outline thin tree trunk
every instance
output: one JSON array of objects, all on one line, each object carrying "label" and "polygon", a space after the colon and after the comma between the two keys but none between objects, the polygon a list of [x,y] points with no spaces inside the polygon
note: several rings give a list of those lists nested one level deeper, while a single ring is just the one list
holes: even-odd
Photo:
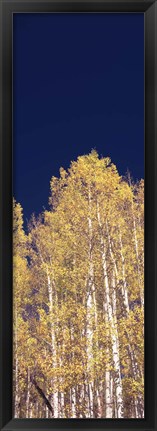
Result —
[{"label": "thin tree trunk", "polygon": [[93,311],[94,313],[94,319],[96,329],[97,327],[97,316],[96,303],[95,294],[94,275],[94,271],[92,251],[92,240],[93,234],[91,214],[91,193],[89,185],[88,199],[89,211],[88,218],[89,240],[89,250],[88,254],[89,258],[89,276],[88,280],[87,303],[87,327],[86,331],[87,341],[87,372],[88,380],[90,377],[90,382],[88,382],[89,413],[89,417],[93,418],[93,388],[94,384],[91,380],[91,372],[94,378],[94,372],[92,363],[93,357]]},{"label": "thin tree trunk", "polygon": [[49,401],[45,395],[43,391],[39,386],[36,381],[35,378],[30,378],[32,383],[35,387],[40,396],[51,412],[53,416],[54,414],[54,412],[52,407]]},{"label": "thin tree trunk", "polygon": [[[110,372],[111,371],[107,370],[105,372],[105,417],[108,418],[112,418],[112,407],[110,389]],[[100,212],[98,202],[97,205],[97,214],[98,222],[100,229],[100,238],[101,250],[102,260],[103,261],[103,254],[104,244],[102,236],[102,226],[100,216]],[[106,297],[106,293],[105,291],[105,295],[103,307],[106,326],[108,329],[108,309]],[[106,356],[107,362],[109,361],[109,347],[107,346],[106,352]],[[107,280],[106,279],[107,275],[108,274],[104,273],[105,286],[106,288],[106,284]],[[104,271],[104,261],[103,263],[102,261],[103,268],[103,273]],[[109,341],[109,332],[108,330],[108,343]],[[107,369],[109,364],[107,363]]]},{"label": "thin tree trunk", "polygon": [[102,416],[101,407],[100,390],[98,381],[96,380],[98,379],[95,379],[94,384],[94,418],[100,418]]},{"label": "thin tree trunk", "polygon": [[72,418],[76,418],[76,390],[73,386],[71,389],[71,395],[70,393],[71,397],[70,397],[71,399],[71,408]]},{"label": "thin tree trunk", "polygon": [[[123,249],[122,238],[120,228],[119,229],[119,239],[120,249],[119,247],[121,257],[122,267],[122,276],[123,284],[121,288],[124,306],[124,311],[125,309],[126,316],[129,316],[130,311],[128,293],[126,280],[125,261],[123,253]],[[133,353],[132,348],[130,342],[130,338],[128,334],[129,333],[126,333],[126,337],[127,337],[129,342],[128,347],[129,355],[131,359],[131,363],[133,376],[136,381],[137,377],[138,375],[139,377],[139,372],[134,352]],[[112,249],[111,241],[109,233],[108,225],[107,223],[107,228],[109,245],[110,255],[114,266],[117,282],[118,284],[119,282],[119,276],[117,266]],[[135,417],[138,418],[139,416],[138,409],[138,405],[140,401],[139,402],[137,398],[135,398]]]},{"label": "thin tree trunk", "polygon": [[138,278],[138,282],[140,294],[141,306],[144,306],[144,300],[143,287],[141,281],[141,277],[139,263],[139,251],[138,244],[137,233],[136,222],[134,212],[134,204],[132,199],[132,208],[133,226],[133,233],[135,248],[136,259],[137,265]]},{"label": "thin tree trunk", "polygon": [[32,418],[33,413],[32,408],[33,406],[31,402],[30,404],[30,410],[29,417]]},{"label": "thin tree trunk", "polygon": [[78,401],[79,405],[79,415],[77,415],[81,418],[85,418],[86,416],[84,409],[85,411],[85,395],[84,386],[86,385],[82,384],[81,384],[79,392],[79,397]]},{"label": "thin tree trunk", "polygon": [[[122,241],[120,229],[119,228],[120,242],[120,250],[122,265],[122,275],[123,283],[121,287],[121,290],[125,309],[128,315],[129,312],[129,303],[127,285],[126,281],[125,268],[125,262],[122,250]],[[108,222],[106,221],[107,232],[108,238],[109,248],[111,259],[113,263],[114,268],[117,281],[118,284],[119,282],[119,277],[117,265],[112,248],[112,244],[109,232]]]},{"label": "thin tree trunk", "polygon": [[29,407],[30,399],[30,369],[28,366],[27,373],[27,391],[26,406],[26,418],[29,418],[29,409],[30,405]]},{"label": "thin tree trunk", "polygon": [[[49,305],[50,316],[51,326],[51,338],[53,357],[53,367],[54,369],[57,367],[56,354],[56,347],[55,334],[52,316],[53,310],[53,296],[52,285],[48,271],[48,267],[47,269],[47,277],[48,287]],[[55,376],[53,379],[53,403],[54,417],[57,418],[58,418],[58,391],[56,387],[57,382]]]},{"label": "thin tree trunk", "polygon": [[112,339],[113,361],[115,366],[116,376],[116,380],[117,382],[116,387],[117,407],[117,417],[122,419],[123,415],[123,400],[122,391],[121,372],[120,367],[119,346],[119,341],[117,325],[117,321],[116,302],[116,294],[115,277],[113,273],[112,284],[112,307],[113,311],[114,325],[112,319],[112,330],[113,328]]},{"label": "thin tree trunk", "polygon": [[15,303],[15,336],[15,418],[19,418],[19,389],[18,372],[18,345],[17,328],[17,307]]},{"label": "thin tree trunk", "polygon": [[[106,252],[105,247],[104,240],[102,236],[102,228],[99,208],[97,205],[97,212],[98,220],[101,232],[100,235],[101,247],[102,263],[104,276],[105,292],[105,299],[107,310],[107,316],[110,329],[111,339],[112,351],[113,363],[115,371],[115,377],[116,375],[115,382],[116,389],[117,405],[117,418],[123,418],[123,405],[122,386],[120,369],[119,348],[119,343],[117,327],[114,320],[113,311],[116,306],[116,296],[114,281],[112,277],[112,289],[113,293],[112,302],[111,306],[110,292],[108,276],[107,271]],[[110,398],[110,405],[112,403],[111,396]]]},{"label": "thin tree trunk", "polygon": [[129,313],[129,305],[128,292],[126,280],[125,267],[125,261],[123,253],[123,251],[122,238],[120,229],[119,228],[120,244],[120,250],[122,266],[122,275],[123,283],[122,290],[122,294],[124,301],[124,305],[126,310],[127,316]]},{"label": "thin tree trunk", "polygon": [[64,394],[62,391],[60,394],[60,399],[61,413],[61,418],[64,417]]},{"label": "thin tree trunk", "polygon": [[[122,290],[124,300],[124,304],[126,312],[126,315],[129,316],[130,312],[128,295],[126,279],[125,268],[125,261],[123,253],[123,249],[122,238],[120,229],[119,228],[120,246],[120,251],[122,263],[123,284],[123,292]],[[131,360],[133,376],[135,380],[136,380],[139,375],[140,377],[140,372],[139,372],[137,363],[134,352],[133,351],[130,342],[130,338],[128,334],[129,333],[126,333],[129,343],[128,347]],[[137,396],[135,399],[135,417],[138,418],[139,416],[138,405],[140,401],[139,399],[139,402]]]},{"label": "thin tree trunk", "polygon": [[[126,280],[125,265],[125,261],[123,253],[123,249],[122,238],[120,228],[119,229],[119,233],[120,251],[122,266],[122,274],[123,284],[121,288],[123,300],[124,309],[127,317],[128,316],[129,316],[130,311],[129,304],[128,293]],[[129,355],[131,359],[132,370],[134,379],[136,380],[139,373],[137,364],[136,360],[134,356],[135,356],[132,350],[128,333],[126,333],[126,337],[128,338],[129,343],[128,347]],[[114,252],[113,254],[111,240],[109,232],[108,223],[106,222],[108,236],[109,246],[110,255],[114,266],[117,282],[118,284],[119,282],[119,276],[116,261],[114,257]],[[135,417],[138,418],[139,416],[137,407],[138,403],[137,399],[135,399]]]}]

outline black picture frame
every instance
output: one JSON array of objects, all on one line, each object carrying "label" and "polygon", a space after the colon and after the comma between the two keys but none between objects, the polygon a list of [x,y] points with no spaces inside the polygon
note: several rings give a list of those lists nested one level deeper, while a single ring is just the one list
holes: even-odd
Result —
[{"label": "black picture frame", "polygon": [[[157,257],[157,0],[101,0],[97,1],[85,0],[56,1],[50,0],[0,0],[0,27],[1,31],[0,44],[0,171],[1,178],[0,185],[0,238],[1,242],[0,253],[0,275],[1,295],[0,299],[1,309],[0,313],[1,319],[1,346],[0,350],[1,358],[1,368],[0,375],[1,385],[0,392],[1,398],[0,405],[1,429],[6,431],[17,430],[69,430],[90,429],[94,431],[99,429],[108,430],[143,430],[153,431],[157,430],[157,372],[155,364],[157,363],[157,269],[156,261]],[[143,12],[145,24],[145,419],[33,419],[12,419],[12,137],[12,24],[12,15],[18,12]]]}]

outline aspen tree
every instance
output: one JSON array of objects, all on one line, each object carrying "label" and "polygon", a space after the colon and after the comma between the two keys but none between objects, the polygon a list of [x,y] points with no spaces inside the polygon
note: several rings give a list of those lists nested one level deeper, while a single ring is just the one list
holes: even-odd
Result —
[{"label": "aspen tree", "polygon": [[77,161],[71,162],[70,168],[66,171],[61,167],[59,178],[52,177],[50,184],[50,211],[45,211],[36,219],[33,215],[29,225],[29,232],[26,236],[22,227],[22,208],[14,202],[14,326],[14,401],[16,417],[105,418],[125,418],[129,417],[140,418],[144,417],[144,351],[143,322],[144,316],[143,297],[144,271],[143,210],[143,180],[133,185],[119,175],[115,166],[108,157],[100,158],[94,149],[90,154],[78,157]]}]

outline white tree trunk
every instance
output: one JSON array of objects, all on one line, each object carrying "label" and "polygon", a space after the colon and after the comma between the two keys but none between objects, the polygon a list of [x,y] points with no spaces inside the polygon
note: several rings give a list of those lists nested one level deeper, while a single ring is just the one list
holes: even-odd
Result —
[{"label": "white tree trunk", "polygon": [[[110,378],[111,378],[110,374],[111,374],[109,370],[106,370],[105,373],[105,417],[108,418],[112,418],[113,414],[112,407],[112,403],[110,389]],[[102,235],[102,226],[101,222],[99,206],[97,202],[97,216],[98,222],[100,229],[100,235],[101,253],[102,257],[103,273],[104,271],[103,252],[104,247],[104,243]],[[106,294],[105,293],[104,305],[103,303],[104,314],[106,325],[107,329],[108,327],[108,306],[106,298]],[[107,347],[106,351],[106,355],[107,363],[109,360],[109,347]],[[108,283],[107,279],[106,281],[107,274],[104,273],[105,288],[106,286],[106,282]],[[109,338],[109,332],[108,334],[108,340]]]},{"label": "white tree trunk", "polygon": [[123,279],[122,294],[124,300],[124,304],[127,314],[129,314],[129,304],[128,293],[126,280],[125,267],[125,261],[123,253],[123,248],[122,241],[121,232],[119,229],[120,239],[120,250],[122,265],[122,275]]},{"label": "white tree trunk", "polygon": [[76,389],[73,387],[72,387],[70,392],[71,404],[71,408],[72,418],[76,418]]},{"label": "white tree trunk", "polygon": [[[55,334],[52,316],[53,308],[53,296],[52,285],[50,277],[48,271],[48,267],[47,270],[47,277],[48,287],[49,305],[50,316],[51,326],[51,334],[52,354],[53,367],[54,369],[57,367],[56,352],[56,345]],[[54,417],[57,418],[58,418],[58,394],[56,378],[54,376],[53,381],[53,401]]]},{"label": "white tree trunk", "polygon": [[[87,300],[87,326],[86,330],[87,344],[87,381],[91,380],[92,358],[93,360],[93,348],[92,343],[93,343],[92,339],[93,335],[92,324],[92,311],[91,313],[92,307],[92,296],[90,291],[90,289],[88,295]],[[88,391],[87,389],[88,397],[88,411],[89,417],[93,417],[93,399],[92,382],[89,382],[87,385]],[[90,288],[90,286],[89,285],[89,290]]]},{"label": "white tree trunk", "polygon": [[60,394],[60,400],[61,412],[61,416],[59,417],[63,418],[64,416],[64,394],[62,391]]},{"label": "white tree trunk", "polygon": [[88,382],[89,413],[89,417],[93,418],[94,409],[93,406],[94,397],[93,394],[94,384],[91,380],[91,375],[92,373],[94,378],[94,372],[92,363],[93,357],[93,316],[94,318],[95,326],[97,329],[97,318],[96,301],[95,294],[94,275],[94,271],[92,251],[92,239],[93,233],[92,229],[91,208],[92,210],[91,203],[91,192],[89,186],[88,201],[89,208],[88,219],[89,242],[89,253],[88,251],[89,267],[88,285],[87,296],[87,326],[86,330],[87,342],[87,372],[88,380],[90,377],[90,382]]},{"label": "white tree trunk", "polygon": [[132,199],[132,208],[133,226],[133,233],[135,248],[136,258],[137,266],[138,276],[138,280],[139,288],[140,292],[141,306],[144,306],[144,295],[143,286],[141,281],[141,277],[139,263],[139,251],[138,244],[137,233],[136,222],[134,212],[134,204]]},{"label": "white tree trunk", "polygon": [[29,407],[30,399],[30,369],[28,366],[27,373],[27,391],[26,406],[26,418],[29,418],[29,409],[30,405]]},{"label": "white tree trunk", "polygon": [[[113,273],[112,286],[112,300],[113,318],[111,318],[112,326],[112,342],[113,360],[115,369],[116,377],[117,384],[116,385],[117,408],[117,417],[119,418],[123,418],[123,400],[122,391],[121,372],[120,367],[119,346],[119,341],[117,325],[117,321],[116,302],[116,294],[115,277]],[[114,322],[113,324],[113,320],[114,318]]]},{"label": "white tree trunk", "polygon": [[[111,376],[111,372],[110,370],[106,370],[105,373],[105,403],[106,409],[105,417],[108,418],[112,418],[113,416],[112,401],[111,397],[110,384]],[[107,301],[104,301],[104,307],[103,305],[105,318],[106,326],[107,328],[108,326],[108,316]],[[107,347],[106,352],[106,360],[107,366],[108,368],[109,360],[109,347]],[[109,338],[109,332],[108,334],[108,340]]]},{"label": "white tree trunk", "polygon": [[86,416],[85,413],[84,409],[85,399],[85,389],[84,391],[85,385],[83,384],[81,384],[79,395],[79,405],[83,408],[79,410],[83,410],[79,413],[79,417],[82,418]]},{"label": "white tree trunk", "polygon": [[[101,244],[101,248],[102,262],[104,276],[105,292],[105,299],[107,310],[107,316],[109,324],[111,337],[112,351],[113,362],[115,373],[116,379],[115,377],[115,382],[117,402],[117,418],[123,418],[123,404],[122,387],[120,367],[119,350],[119,343],[117,327],[113,313],[115,314],[116,304],[116,296],[114,280],[112,278],[112,290],[113,294],[112,299],[112,304],[111,306],[110,292],[108,276],[107,272],[107,268],[106,253],[104,240],[102,236],[102,227],[100,213],[98,205],[97,208],[97,212],[98,222],[101,229],[100,240]],[[112,402],[110,393],[110,403]]]},{"label": "white tree trunk", "polygon": [[[120,250],[122,265],[122,274],[123,284],[121,288],[123,300],[124,302],[125,309],[129,314],[129,303],[127,286],[125,272],[125,261],[122,250],[122,241],[120,229],[119,228],[120,236]],[[117,265],[112,248],[112,244],[109,232],[108,222],[106,221],[107,232],[109,245],[109,248],[111,259],[113,263],[117,282],[119,282],[119,277]]]},{"label": "white tree trunk", "polygon": [[[123,292],[122,290],[124,301],[124,305],[126,310],[126,314],[128,317],[130,312],[128,295],[126,280],[125,267],[125,261],[123,253],[123,247],[121,233],[120,229],[119,228],[120,236],[120,251],[122,263],[123,283]],[[132,368],[133,376],[135,380],[136,380],[140,373],[139,372],[137,363],[134,352],[133,351],[130,342],[130,338],[128,334],[127,333],[128,342],[129,340],[129,345],[128,347],[130,355]],[[139,418],[138,406],[138,400],[136,396],[135,401],[135,417],[138,418]],[[137,248],[137,256],[138,254],[138,246]],[[141,400],[139,396],[140,401],[141,403]],[[136,234],[135,237],[136,239]]]},{"label": "white tree trunk", "polygon": [[15,418],[19,418],[19,390],[18,373],[18,345],[17,328],[17,308],[15,303],[15,333],[14,338],[15,336],[15,354],[14,352],[15,360]]},{"label": "white tree trunk", "polygon": [[30,407],[29,418],[32,418],[33,414],[32,407],[33,407],[32,403],[30,403]]}]

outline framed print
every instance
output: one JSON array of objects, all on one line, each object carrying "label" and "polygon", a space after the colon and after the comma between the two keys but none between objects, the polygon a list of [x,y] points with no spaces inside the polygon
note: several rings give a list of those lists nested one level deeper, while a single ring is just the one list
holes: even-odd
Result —
[{"label": "framed print", "polygon": [[157,0],[85,1],[0,1],[1,34],[1,106],[1,224],[1,430],[42,430],[125,429],[155,431],[157,426],[156,335],[157,331],[156,258],[157,235],[156,231],[157,109]]}]

